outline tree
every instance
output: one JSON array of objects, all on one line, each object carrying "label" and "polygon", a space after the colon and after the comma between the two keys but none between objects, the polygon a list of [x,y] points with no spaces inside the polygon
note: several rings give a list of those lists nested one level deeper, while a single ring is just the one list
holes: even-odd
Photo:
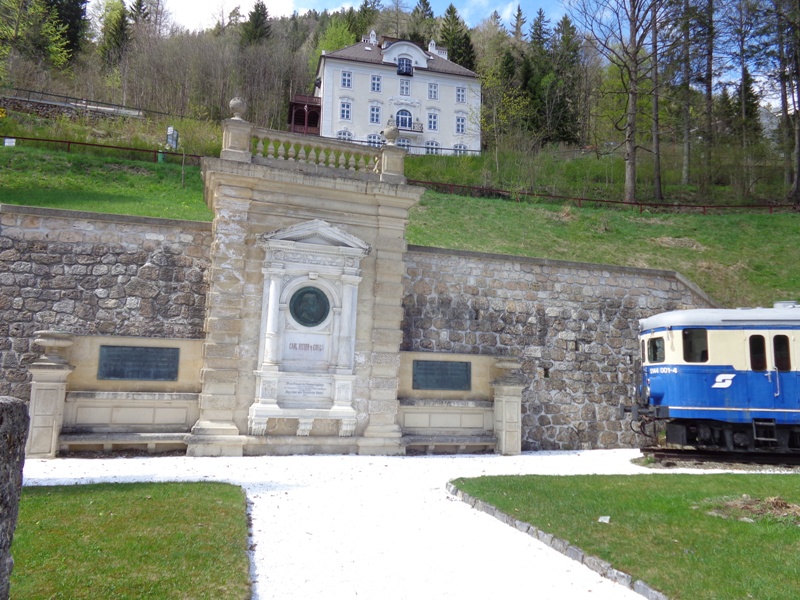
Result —
[{"label": "tree", "polygon": [[49,8],[51,13],[55,10],[55,15],[58,22],[64,26],[63,35],[66,41],[65,47],[71,58],[77,55],[83,46],[88,28],[88,22],[86,14],[86,8],[88,0],[46,0],[46,4]]},{"label": "tree", "polygon": [[434,38],[436,30],[436,24],[433,11],[428,0],[419,0],[412,12],[408,24],[408,39],[424,46]]},{"label": "tree", "polygon": [[490,16],[479,23],[472,33],[472,37],[476,50],[476,71],[481,74],[488,73],[498,65],[502,60],[509,43],[508,34],[502,24],[500,15],[495,10]]},{"label": "tree", "polygon": [[446,10],[443,17],[440,29],[439,37],[441,44],[448,49],[448,59],[457,64],[463,67],[471,70],[475,70],[475,51],[465,24],[460,17],[454,5],[451,3]]},{"label": "tree", "polygon": [[647,46],[652,28],[660,19],[659,15],[663,9],[662,0],[572,0],[573,14],[590,35],[598,51],[618,70],[626,91],[626,110],[622,130],[625,136],[625,181],[624,202],[636,202],[637,142],[637,106],[642,82],[646,76],[649,57]]},{"label": "tree", "polygon": [[319,60],[323,52],[332,52],[356,43],[356,38],[352,33],[344,19],[334,16],[330,20],[309,58],[309,71],[312,81],[316,73]]},{"label": "tree", "polygon": [[134,0],[130,8],[130,19],[133,24],[142,24],[148,22],[150,19],[150,9],[145,0]]},{"label": "tree", "polygon": [[248,20],[242,24],[240,42],[243,47],[254,46],[262,43],[269,39],[271,35],[271,29],[269,19],[269,14],[266,6],[262,0],[257,0],[253,8],[248,15]]},{"label": "tree", "polygon": [[130,29],[128,12],[122,0],[114,0],[106,6],[106,13],[102,29],[102,38],[98,49],[103,60],[108,66],[115,66],[119,64],[127,50],[130,39]]},{"label": "tree", "polygon": [[24,58],[41,64],[59,68],[67,63],[69,56],[65,34],[66,27],[59,23],[54,10],[49,9],[43,0],[33,0],[29,2],[22,0],[0,0],[0,81],[4,80],[6,71],[13,73],[13,64],[16,57]]},{"label": "tree", "polygon": [[[518,4],[514,17],[513,25],[511,30],[513,39],[519,43],[523,43],[525,37],[524,30],[524,26],[527,20],[523,15],[520,4]],[[538,12],[542,12],[541,7]]]}]

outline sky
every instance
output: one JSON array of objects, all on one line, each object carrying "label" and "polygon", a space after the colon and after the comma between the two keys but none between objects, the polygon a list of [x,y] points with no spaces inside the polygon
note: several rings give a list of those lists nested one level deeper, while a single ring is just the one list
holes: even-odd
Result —
[{"label": "sky", "polygon": [[[523,12],[527,20],[525,28],[527,29],[538,9],[542,8],[553,25],[566,12],[561,0],[429,0],[436,16],[441,16],[452,1],[461,16],[470,27],[474,27],[496,10],[508,27],[519,4]],[[238,6],[242,15],[246,16],[252,8],[255,0],[165,0],[165,6],[175,23],[190,30],[206,29],[213,26],[219,19],[219,15],[225,15]],[[332,13],[343,7],[353,6],[357,8],[361,4],[361,0],[264,0],[271,17],[289,16],[295,11],[301,14],[312,9],[321,12],[326,9]],[[409,12],[416,4],[416,0],[402,0]]]}]

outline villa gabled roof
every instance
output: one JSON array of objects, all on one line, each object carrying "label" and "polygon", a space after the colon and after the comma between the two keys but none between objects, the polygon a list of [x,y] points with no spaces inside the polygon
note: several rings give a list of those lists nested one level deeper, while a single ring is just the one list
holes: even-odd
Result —
[{"label": "villa gabled roof", "polygon": [[332,58],[340,60],[368,63],[392,67],[392,63],[383,61],[383,52],[395,43],[405,43],[412,44],[422,52],[427,59],[427,66],[416,66],[415,68],[429,72],[476,78],[476,73],[440,56],[435,55],[420,48],[418,44],[406,40],[390,41],[385,38],[381,40],[389,43],[384,48],[379,44],[372,44],[363,41],[345,48],[325,54],[325,58]]}]

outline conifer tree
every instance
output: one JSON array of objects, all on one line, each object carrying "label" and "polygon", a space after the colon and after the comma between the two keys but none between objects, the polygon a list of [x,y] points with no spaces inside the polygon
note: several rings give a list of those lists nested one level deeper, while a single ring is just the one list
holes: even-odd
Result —
[{"label": "conifer tree", "polygon": [[271,35],[271,28],[269,20],[269,14],[266,6],[262,0],[257,0],[253,8],[248,15],[248,20],[242,23],[240,43],[242,47],[257,45],[269,39]]},{"label": "conifer tree", "polygon": [[475,68],[475,52],[469,34],[454,5],[451,3],[445,11],[441,25],[440,33],[439,37],[441,42],[448,50],[448,58],[453,62],[465,68],[472,70]]}]

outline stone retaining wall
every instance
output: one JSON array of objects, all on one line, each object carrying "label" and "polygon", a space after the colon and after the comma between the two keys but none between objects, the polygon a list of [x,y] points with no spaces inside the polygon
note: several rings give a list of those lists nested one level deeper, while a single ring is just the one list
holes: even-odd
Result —
[{"label": "stone retaining wall", "polygon": [[206,279],[212,225],[203,223],[0,205],[0,395],[11,395],[27,400],[30,394],[30,379],[26,368],[42,350],[32,344],[35,330],[60,329],[79,335],[91,334],[202,339],[205,314]]},{"label": "stone retaining wall", "polygon": [[11,546],[18,516],[18,509],[21,491],[26,439],[28,428],[28,417],[26,405],[16,398],[0,396],[0,600],[7,600],[9,596],[9,580],[13,566],[13,559],[11,555]]},{"label": "stone retaining wall", "polygon": [[[703,292],[674,272],[635,269],[424,248],[410,247],[405,258],[403,341],[401,350],[520,358],[525,385],[522,410],[523,450],[627,447],[637,442],[618,415],[619,403],[629,403],[634,390],[637,320],[662,311],[714,305]],[[0,205],[0,394],[29,399],[30,387],[27,367],[41,352],[32,342],[35,330],[62,329],[78,335],[114,335],[193,339],[203,339],[211,231],[211,224]]]},{"label": "stone retaining wall", "polygon": [[638,319],[663,311],[714,305],[703,292],[674,272],[623,268],[589,264],[512,257],[416,247],[410,247],[406,255],[407,276],[404,283],[403,350],[516,357],[521,360],[525,386],[522,409],[522,450],[631,447],[637,439],[618,415],[618,405],[632,401],[636,371]]}]

